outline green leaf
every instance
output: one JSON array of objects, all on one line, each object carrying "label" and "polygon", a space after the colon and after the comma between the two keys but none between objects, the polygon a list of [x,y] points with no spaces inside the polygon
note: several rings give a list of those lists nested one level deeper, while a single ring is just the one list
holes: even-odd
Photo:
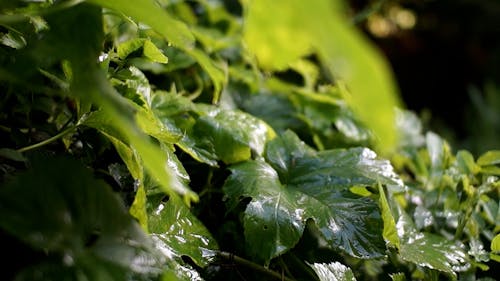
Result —
[{"label": "green leaf", "polygon": [[400,255],[402,259],[424,267],[441,271],[448,273],[454,276],[456,275],[455,271],[466,271],[471,266],[468,262],[467,256],[463,249],[455,244],[454,241],[451,241],[441,236],[428,233],[420,233],[408,237],[401,244],[400,251]]},{"label": "green leaf", "polygon": [[498,150],[493,150],[485,153],[480,156],[477,161],[477,164],[483,166],[491,165],[495,165],[500,164],[500,151]]},{"label": "green leaf", "polygon": [[230,167],[232,173],[225,183],[223,189],[229,199],[229,206],[235,206],[242,197],[250,197],[252,201],[247,205],[243,220],[246,242],[250,253],[258,259],[267,263],[273,258],[285,252],[295,245],[302,234],[307,219],[313,219],[319,230],[332,248],[340,249],[353,256],[361,258],[379,257],[383,255],[385,247],[381,233],[372,231],[376,229],[382,229],[382,220],[377,205],[372,199],[355,195],[346,190],[350,187],[360,185],[375,185],[379,181],[395,184],[399,180],[392,174],[392,168],[388,162],[374,159],[374,152],[368,153],[362,149],[324,151],[317,153],[303,143],[291,132],[287,132],[280,138],[276,138],[268,143],[265,155],[270,164],[261,160],[244,162]]},{"label": "green leaf", "polygon": [[[304,27],[304,20],[302,8],[299,1],[268,1],[255,0],[251,1],[246,1],[247,5],[247,13],[245,19],[244,39],[249,48],[256,56],[260,65],[267,69],[283,69],[287,67],[289,63],[294,61],[304,55],[311,50],[311,43],[310,37],[314,36]],[[288,43],[295,42],[292,44]]]},{"label": "green leaf", "polygon": [[201,147],[214,151],[218,158],[228,164],[249,160],[253,153],[256,155],[262,155],[267,140],[273,137],[274,133],[270,127],[262,121],[246,113],[240,111],[224,110],[217,110],[199,118],[193,128],[199,141]]},{"label": "green leaf", "polygon": [[193,49],[185,50],[186,53],[195,58],[204,71],[206,71],[209,76],[213,82],[214,92],[212,99],[212,103],[216,104],[219,100],[220,95],[223,87],[226,83],[226,70],[224,69],[226,66],[217,65],[215,61],[211,59],[207,54],[198,49],[194,48]]},{"label": "green leaf", "polygon": [[148,25],[164,37],[175,46],[190,49],[194,44],[194,37],[187,26],[182,22],[173,18],[169,13],[158,6],[151,0],[139,0],[131,2],[127,0],[88,0],[88,2],[93,3],[108,8],[116,10],[126,15],[131,17],[137,21]]},{"label": "green leaf", "polygon": [[166,255],[181,261],[181,256],[188,256],[198,265],[203,267],[212,261],[218,248],[216,241],[209,232],[203,225],[189,210],[178,197],[173,196],[165,203],[160,201],[149,211],[149,228],[159,249]]},{"label": "green leaf", "polygon": [[[0,227],[37,250],[43,250],[53,257],[50,268],[59,272],[70,271],[72,275],[80,271],[89,277],[108,276],[105,280],[113,280],[110,276],[128,275],[143,278],[157,276],[163,272],[166,260],[153,246],[152,242],[128,213],[118,196],[102,181],[95,179],[91,172],[76,160],[64,158],[41,158],[33,160],[32,169],[20,175],[12,182],[0,190]],[[47,268],[40,264],[43,273]],[[98,264],[103,264],[94,268]]]},{"label": "green leaf", "polygon": [[183,137],[180,139],[175,141],[175,144],[185,152],[198,161],[213,166],[217,166],[217,162],[218,158],[213,149],[208,150],[207,148],[200,147],[198,138],[193,128],[196,122],[197,115],[199,114],[194,103],[187,98],[175,93],[171,93],[160,91],[154,93],[152,104],[151,106],[155,116],[159,119],[165,128],[167,128],[170,132],[174,131]]},{"label": "green leaf", "polygon": [[27,160],[22,154],[22,153],[12,149],[4,148],[0,148],[0,157],[1,157],[15,161],[20,162],[26,162]]},{"label": "green leaf", "polygon": [[145,39],[141,38],[135,38],[130,40],[129,40],[122,43],[117,46],[117,54],[120,59],[124,59],[129,55],[134,52],[140,49],[145,43]]},{"label": "green leaf", "polygon": [[232,174],[227,180],[223,188],[226,195],[231,199],[230,204],[234,204],[241,197],[252,197],[251,201],[246,208],[243,220],[245,239],[249,253],[260,261],[268,264],[270,260],[292,248],[298,241],[302,235],[306,220],[310,215],[307,210],[307,206],[314,206],[316,202],[314,199],[288,189],[282,186],[275,170],[263,161],[248,161],[231,167]]},{"label": "green leaf", "polygon": [[400,247],[400,242],[397,231],[395,220],[385,193],[383,186],[379,184],[378,186],[379,194],[379,205],[381,210],[382,218],[384,223],[383,230],[383,234],[382,234],[384,238],[389,244],[398,248]]},{"label": "green leaf", "polygon": [[156,45],[149,40],[145,40],[143,48],[143,52],[144,56],[151,60],[151,61],[161,63],[168,63],[168,59],[160,50]]},{"label": "green leaf", "polygon": [[320,281],[356,281],[354,274],[350,268],[338,262],[333,262],[328,264],[322,263],[315,263],[310,265],[318,276]]},{"label": "green leaf", "polygon": [[406,281],[406,279],[405,274],[400,272],[401,273],[390,274],[391,280],[394,281]]},{"label": "green leaf", "polygon": [[491,241],[491,251],[495,253],[500,253],[500,234],[497,234]]},{"label": "green leaf", "polygon": [[465,150],[461,150],[457,152],[456,161],[458,165],[458,167],[461,173],[474,175],[478,173],[481,169],[482,168],[475,163],[473,155],[469,152]]}]

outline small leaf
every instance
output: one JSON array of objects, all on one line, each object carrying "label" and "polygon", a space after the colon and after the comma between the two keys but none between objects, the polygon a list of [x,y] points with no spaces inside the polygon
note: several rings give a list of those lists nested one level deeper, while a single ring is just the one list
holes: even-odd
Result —
[{"label": "small leaf", "polygon": [[26,162],[27,160],[21,153],[15,150],[6,148],[0,148],[0,157],[1,157],[15,161],[20,162]]},{"label": "small leaf", "polygon": [[390,278],[391,276],[392,281],[406,281],[406,277],[405,274],[400,272],[401,273],[398,273],[390,274]]},{"label": "small leaf", "polygon": [[400,243],[398,235],[395,221],[391,209],[384,191],[384,188],[379,183],[378,187],[379,191],[379,205],[381,210],[382,218],[384,223],[383,234],[382,234],[384,238],[389,244],[398,248],[400,247]]},{"label": "small leaf", "polygon": [[143,52],[144,56],[151,60],[151,61],[161,63],[168,63],[168,58],[157,48],[155,44],[154,44],[149,40],[145,40],[143,48]]},{"label": "small leaf", "polygon": [[338,262],[333,262],[328,264],[322,263],[315,263],[310,265],[318,276],[320,281],[356,281],[354,274],[350,268]]},{"label": "small leaf", "polygon": [[491,251],[495,253],[500,253],[500,234],[498,234],[492,239],[491,244]]},{"label": "small leaf", "polygon": [[7,33],[0,37],[0,44],[16,49],[20,49],[26,46],[27,43],[24,37],[20,34],[19,33],[11,31]]},{"label": "small leaf", "polygon": [[257,155],[262,155],[266,143],[268,139],[273,137],[274,133],[270,127],[262,121],[246,113],[240,111],[222,110],[217,110],[216,112],[199,118],[196,123],[194,130],[199,141],[200,146],[205,148],[210,151],[212,149],[219,158],[226,163],[230,164],[250,159],[253,152]]},{"label": "small leaf", "polygon": [[134,39],[129,40],[122,43],[117,46],[117,54],[120,59],[124,59],[133,52],[138,50],[144,45],[145,39],[138,38],[134,38]]},{"label": "small leaf", "polygon": [[493,150],[485,153],[480,156],[477,161],[477,164],[482,166],[495,165],[500,164],[500,150]]},{"label": "small leaf", "polygon": [[469,152],[464,150],[461,150],[457,152],[456,161],[461,172],[467,174],[472,174],[474,175],[478,173],[481,169],[481,167],[480,167],[475,163],[473,155]]}]

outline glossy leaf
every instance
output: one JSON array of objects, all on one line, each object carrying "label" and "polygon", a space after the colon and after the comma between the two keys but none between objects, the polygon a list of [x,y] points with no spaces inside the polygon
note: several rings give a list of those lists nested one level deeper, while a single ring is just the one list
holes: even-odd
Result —
[{"label": "glossy leaf", "polygon": [[163,36],[174,45],[178,47],[191,48],[194,43],[194,37],[191,33],[186,25],[182,22],[173,18],[167,11],[163,10],[152,1],[150,0],[140,0],[132,2],[125,0],[89,0],[87,1],[108,8],[113,9],[133,18],[137,21],[148,25]]},{"label": "glossy leaf", "polygon": [[149,228],[156,243],[156,247],[165,255],[173,259],[181,261],[181,256],[185,255],[190,257],[198,266],[205,266],[215,258],[215,252],[218,248],[216,241],[209,232],[203,225],[190,211],[178,197],[170,197],[167,202],[159,202],[150,209],[149,216]]},{"label": "glossy leaf", "polygon": [[260,120],[250,115],[240,111],[222,110],[215,110],[214,112],[199,118],[193,128],[199,140],[200,145],[208,150],[213,150],[219,159],[229,164],[247,160],[254,154],[259,156],[263,153],[265,144],[268,139],[273,137],[274,133],[270,127]]},{"label": "glossy leaf", "polygon": [[320,281],[356,281],[354,274],[350,268],[338,262],[333,262],[328,264],[322,263],[315,263],[310,265],[318,276]]},{"label": "glossy leaf", "polygon": [[455,277],[457,271],[465,271],[471,267],[470,262],[463,246],[456,241],[450,240],[432,233],[421,233],[417,231],[407,214],[400,212],[400,216],[397,223],[398,234],[400,238],[400,244],[399,255],[403,260],[417,264],[417,265],[445,272]]},{"label": "glossy leaf", "polygon": [[281,185],[278,175],[275,170],[263,161],[248,161],[231,167],[232,174],[226,182],[223,188],[232,205],[236,204],[240,197],[252,197],[251,201],[246,208],[243,221],[246,244],[250,254],[266,264],[273,258],[292,248],[299,241],[305,226],[305,221],[310,215],[306,208],[315,205],[316,200],[288,189]]},{"label": "glossy leaf", "polygon": [[234,206],[243,196],[252,198],[245,211],[244,224],[246,241],[250,252],[260,260],[266,262],[288,250],[296,244],[301,237],[306,219],[313,219],[317,227],[331,247],[340,249],[353,256],[363,258],[383,256],[384,244],[381,233],[373,232],[373,229],[382,229],[382,220],[376,203],[369,198],[357,196],[346,190],[350,187],[362,184],[375,185],[379,180],[394,184],[397,180],[389,169],[390,165],[356,149],[334,151],[316,152],[303,144],[293,133],[289,132],[268,143],[265,155],[270,164],[261,160],[245,162],[231,167],[231,175],[226,182],[223,189],[229,199],[229,205]]},{"label": "glossy leaf", "polygon": [[[60,272],[68,271],[72,274],[81,271],[88,276],[106,276],[110,280],[124,274],[137,275],[139,279],[157,276],[163,272],[166,259],[153,247],[153,243],[141,230],[136,222],[128,214],[121,201],[103,181],[96,180],[92,173],[75,160],[63,158],[56,158],[51,160],[41,159],[34,162],[31,170],[21,175],[13,182],[0,190],[0,211],[2,218],[0,225],[3,229],[36,249],[46,251],[56,257],[51,266],[53,270]],[[107,264],[109,268],[94,265],[98,263]],[[42,273],[47,269],[41,264]],[[119,274],[112,276],[111,271]]]}]

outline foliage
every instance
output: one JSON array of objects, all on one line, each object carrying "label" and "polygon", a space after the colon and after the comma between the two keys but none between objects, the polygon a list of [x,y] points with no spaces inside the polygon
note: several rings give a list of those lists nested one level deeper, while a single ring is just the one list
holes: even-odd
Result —
[{"label": "foliage", "polygon": [[[220,1],[106,1],[0,1],[0,79],[1,83],[0,146],[0,240],[7,265],[2,280],[235,280],[363,280],[450,279],[473,280],[495,276],[493,268],[500,262],[499,151],[488,151],[476,158],[467,151],[454,152],[444,139],[432,132],[426,132],[415,114],[401,109],[387,64],[350,24],[339,1],[293,2],[242,1],[242,6]],[[19,254],[29,259],[11,259]]]}]

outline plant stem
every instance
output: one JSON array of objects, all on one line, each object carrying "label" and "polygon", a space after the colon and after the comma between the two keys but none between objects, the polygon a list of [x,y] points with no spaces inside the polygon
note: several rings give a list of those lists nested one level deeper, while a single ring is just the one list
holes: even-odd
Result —
[{"label": "plant stem", "polygon": [[218,251],[218,256],[226,260],[233,261],[238,264],[259,272],[271,277],[273,277],[278,280],[287,281],[294,281],[294,279],[289,278],[278,273],[268,269],[262,266],[245,259],[235,255],[231,253],[225,252],[220,251],[219,253]]},{"label": "plant stem", "polygon": [[18,149],[17,151],[22,153],[27,151],[41,147],[50,143],[64,136],[77,128],[76,126],[72,126],[68,128],[67,128],[56,135],[53,136],[47,139],[37,143]]}]

